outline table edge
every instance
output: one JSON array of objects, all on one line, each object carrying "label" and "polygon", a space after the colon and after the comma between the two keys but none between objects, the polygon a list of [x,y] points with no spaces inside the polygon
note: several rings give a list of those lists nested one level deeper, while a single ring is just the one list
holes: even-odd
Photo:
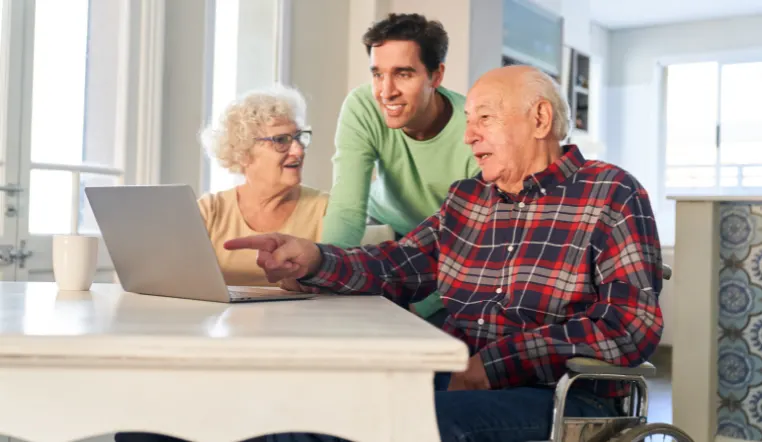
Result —
[{"label": "table edge", "polygon": [[[100,338],[71,336],[59,337],[5,336],[0,344],[0,366],[36,366],[161,367],[217,369],[290,368],[398,369],[406,368],[459,371],[465,369],[469,354],[465,344],[453,337],[449,339],[408,339],[401,343],[399,339],[366,339],[367,349],[358,350],[356,343],[347,346],[347,340],[303,338],[283,339],[210,339],[147,336],[142,338],[105,336]],[[305,345],[305,340],[313,341]]]}]

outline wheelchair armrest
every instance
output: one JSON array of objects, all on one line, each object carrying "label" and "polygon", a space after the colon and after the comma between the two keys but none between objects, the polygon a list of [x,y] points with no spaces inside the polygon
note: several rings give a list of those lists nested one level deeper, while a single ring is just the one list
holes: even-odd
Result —
[{"label": "wheelchair armrest", "polygon": [[662,267],[663,276],[663,280],[670,280],[672,276],[672,268],[668,265],[664,264]]},{"label": "wheelchair armrest", "polygon": [[631,376],[652,376],[656,373],[656,369],[651,363],[647,362],[635,367],[626,367],[618,366],[602,361],[590,358],[582,357],[576,357],[567,360],[566,365],[570,371],[581,374],[609,374]]}]

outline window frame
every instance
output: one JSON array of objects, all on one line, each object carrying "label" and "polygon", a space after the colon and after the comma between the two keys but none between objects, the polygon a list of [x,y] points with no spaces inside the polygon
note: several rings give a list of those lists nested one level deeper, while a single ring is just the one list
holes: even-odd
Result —
[{"label": "window frame", "polygon": [[[272,62],[273,68],[271,73],[273,81],[289,85],[291,74],[290,60],[291,54],[291,35],[292,11],[293,5],[292,0],[270,0],[275,2],[275,12],[274,17],[276,21],[273,34],[267,37],[272,38],[275,46],[272,51],[273,57]],[[209,31],[205,37],[205,51],[206,55],[205,68],[205,88],[207,95],[204,112],[204,124],[209,124],[218,115],[213,115],[214,91],[214,77],[216,6],[217,0],[206,0],[206,27]],[[205,193],[210,191],[211,183],[212,167],[215,167],[213,158],[211,158],[201,148],[201,192]],[[241,92],[241,85],[249,82],[247,78],[242,79],[236,78],[236,94]],[[246,29],[242,30],[239,22],[238,35],[239,40],[242,33],[250,34],[252,31],[256,32],[256,26],[252,24],[252,29]],[[246,0],[235,0],[240,2]]]},{"label": "window frame", "polygon": [[[164,47],[165,1],[136,2],[129,0],[116,0],[99,5],[109,10],[102,15],[100,25],[107,30],[119,27],[119,39],[110,40],[115,57],[100,62],[99,66],[109,68],[110,83],[100,90],[88,88],[88,98],[97,99],[100,93],[107,93],[102,103],[85,109],[85,120],[90,112],[109,112],[106,124],[113,125],[106,131],[94,132],[88,142],[113,146],[118,159],[109,167],[84,163],[69,165],[31,162],[31,117],[32,73],[35,0],[3,0],[3,39],[0,48],[0,89],[0,149],[9,154],[0,177],[0,185],[18,185],[22,190],[0,194],[3,207],[14,201],[19,212],[13,217],[4,217],[0,238],[4,244],[20,249],[25,247],[34,252],[24,267],[4,267],[2,279],[30,280],[33,275],[47,275],[52,271],[49,235],[29,234],[29,185],[32,169],[58,170],[72,173],[72,188],[75,188],[75,175],[84,174],[119,176],[124,184],[158,184],[161,150]],[[70,228],[77,227],[82,216],[81,199],[72,197],[71,206],[73,215],[69,221]],[[100,253],[98,269],[108,271],[112,266],[106,253]]]},{"label": "window frame", "polygon": [[[667,168],[666,159],[667,132],[666,121],[666,67],[672,64],[707,62],[713,61],[727,64],[762,61],[762,49],[758,48],[716,51],[688,54],[664,56],[654,60],[653,74],[656,81],[656,87],[653,95],[657,116],[658,155],[657,160],[657,187],[655,193],[652,197],[652,205],[657,216],[660,227],[662,245],[666,247],[674,247],[674,238],[675,202],[672,197],[686,194],[666,187],[666,172]],[[714,188],[700,188],[691,194],[710,195],[727,195],[750,194],[754,192],[757,187],[744,189],[742,194],[731,190]]]},{"label": "window frame", "polygon": [[[712,165],[701,164],[667,165],[667,126],[666,121],[667,105],[666,101],[668,76],[667,71],[670,65],[686,64],[700,62],[710,62],[717,63],[717,114],[715,118],[716,130],[722,133],[722,109],[723,91],[722,84],[723,66],[748,63],[762,63],[762,52],[756,55],[752,54],[744,56],[725,56],[718,59],[683,61],[664,65],[662,73],[663,78],[662,109],[662,140],[660,177],[664,190],[672,195],[683,195],[707,193],[715,193],[741,195],[762,193],[762,186],[742,186],[742,179],[745,168],[755,168],[762,167],[762,163],[722,163],[722,146],[720,136],[715,139],[715,159]],[[714,168],[714,184],[710,186],[693,188],[689,187],[667,186],[667,174],[668,170],[695,168]],[[735,186],[722,186],[723,169],[731,167],[738,168],[737,176],[739,184]]]},{"label": "window frame", "polygon": [[[721,147],[718,145],[718,154],[714,164],[716,171],[716,183],[714,187],[708,188],[699,188],[693,191],[688,191],[687,188],[666,187],[666,174],[668,166],[666,162],[667,150],[666,100],[667,76],[666,71],[669,65],[705,62],[717,62],[721,73],[718,77],[718,87],[720,89],[722,65],[756,62],[762,62],[762,49],[749,49],[745,50],[715,52],[678,56],[665,57],[657,60],[657,74],[659,78],[659,112],[660,116],[659,139],[661,146],[658,165],[659,187],[659,193],[664,196],[671,195],[696,194],[731,194],[742,195],[762,192],[762,187],[722,187],[718,186],[721,175],[720,170],[722,166],[734,166],[732,165],[723,165],[719,161]],[[718,107],[722,96],[722,90],[718,89]],[[757,167],[762,165],[757,163],[744,165],[748,167]],[[718,110],[717,125],[721,124]]]}]

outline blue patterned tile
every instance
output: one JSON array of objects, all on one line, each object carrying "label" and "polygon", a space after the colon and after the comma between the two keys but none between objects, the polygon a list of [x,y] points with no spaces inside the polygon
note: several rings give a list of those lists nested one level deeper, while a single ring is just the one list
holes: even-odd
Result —
[{"label": "blue patterned tile", "polygon": [[758,283],[762,283],[762,248],[758,248],[760,249],[752,250],[751,257],[749,261],[750,271],[752,277],[754,281]]},{"label": "blue patterned tile", "polygon": [[758,425],[762,423],[762,389],[756,389],[751,391],[747,399],[744,403],[744,410],[748,412],[748,416],[753,423]]},{"label": "blue patterned tile", "polygon": [[744,269],[724,268],[720,273],[719,302],[720,306],[719,317],[720,326],[724,329],[742,330],[748,324],[750,316],[755,316],[762,313],[762,286],[752,283],[748,274]]},{"label": "blue patterned tile", "polygon": [[762,385],[762,359],[759,355],[751,353],[745,341],[724,339],[719,342],[718,351],[718,358],[719,394],[721,398],[733,398],[742,401],[746,398],[751,387]]},{"label": "blue patterned tile", "polygon": [[725,203],[720,205],[720,252],[723,260],[744,260],[749,254],[751,246],[755,245],[762,244],[762,215],[753,210],[749,204],[739,204]]},{"label": "blue patterned tile", "polygon": [[762,354],[762,316],[757,316],[751,321],[749,325],[744,331],[744,337],[747,341],[751,347],[751,351],[758,354]]},{"label": "blue patterned tile", "polygon": [[718,427],[717,434],[726,437],[745,440],[762,440],[762,431],[756,426],[749,423],[747,415],[741,410],[732,410],[722,407],[718,411]]},{"label": "blue patterned tile", "polygon": [[719,316],[718,325],[720,329],[718,347],[718,392],[720,404],[718,408],[718,435],[745,440],[762,440],[762,205],[755,205],[735,203],[723,203],[720,207],[720,255],[723,263],[719,277]]}]

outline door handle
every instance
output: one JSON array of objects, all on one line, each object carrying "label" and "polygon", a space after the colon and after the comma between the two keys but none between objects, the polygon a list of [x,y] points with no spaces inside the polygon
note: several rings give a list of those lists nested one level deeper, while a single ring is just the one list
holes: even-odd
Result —
[{"label": "door handle", "polygon": [[26,260],[33,255],[33,252],[26,249],[26,241],[21,239],[20,246],[18,249],[11,245],[0,245],[0,266],[7,266],[18,262],[19,268],[25,268]]},{"label": "door handle", "polygon": [[13,194],[19,193],[23,191],[23,189],[14,184],[8,184],[4,185],[0,185],[0,191],[5,192],[12,195]]},{"label": "door handle", "polygon": [[14,264],[15,260],[14,252],[15,248],[13,245],[0,245],[0,266],[8,266]]}]

